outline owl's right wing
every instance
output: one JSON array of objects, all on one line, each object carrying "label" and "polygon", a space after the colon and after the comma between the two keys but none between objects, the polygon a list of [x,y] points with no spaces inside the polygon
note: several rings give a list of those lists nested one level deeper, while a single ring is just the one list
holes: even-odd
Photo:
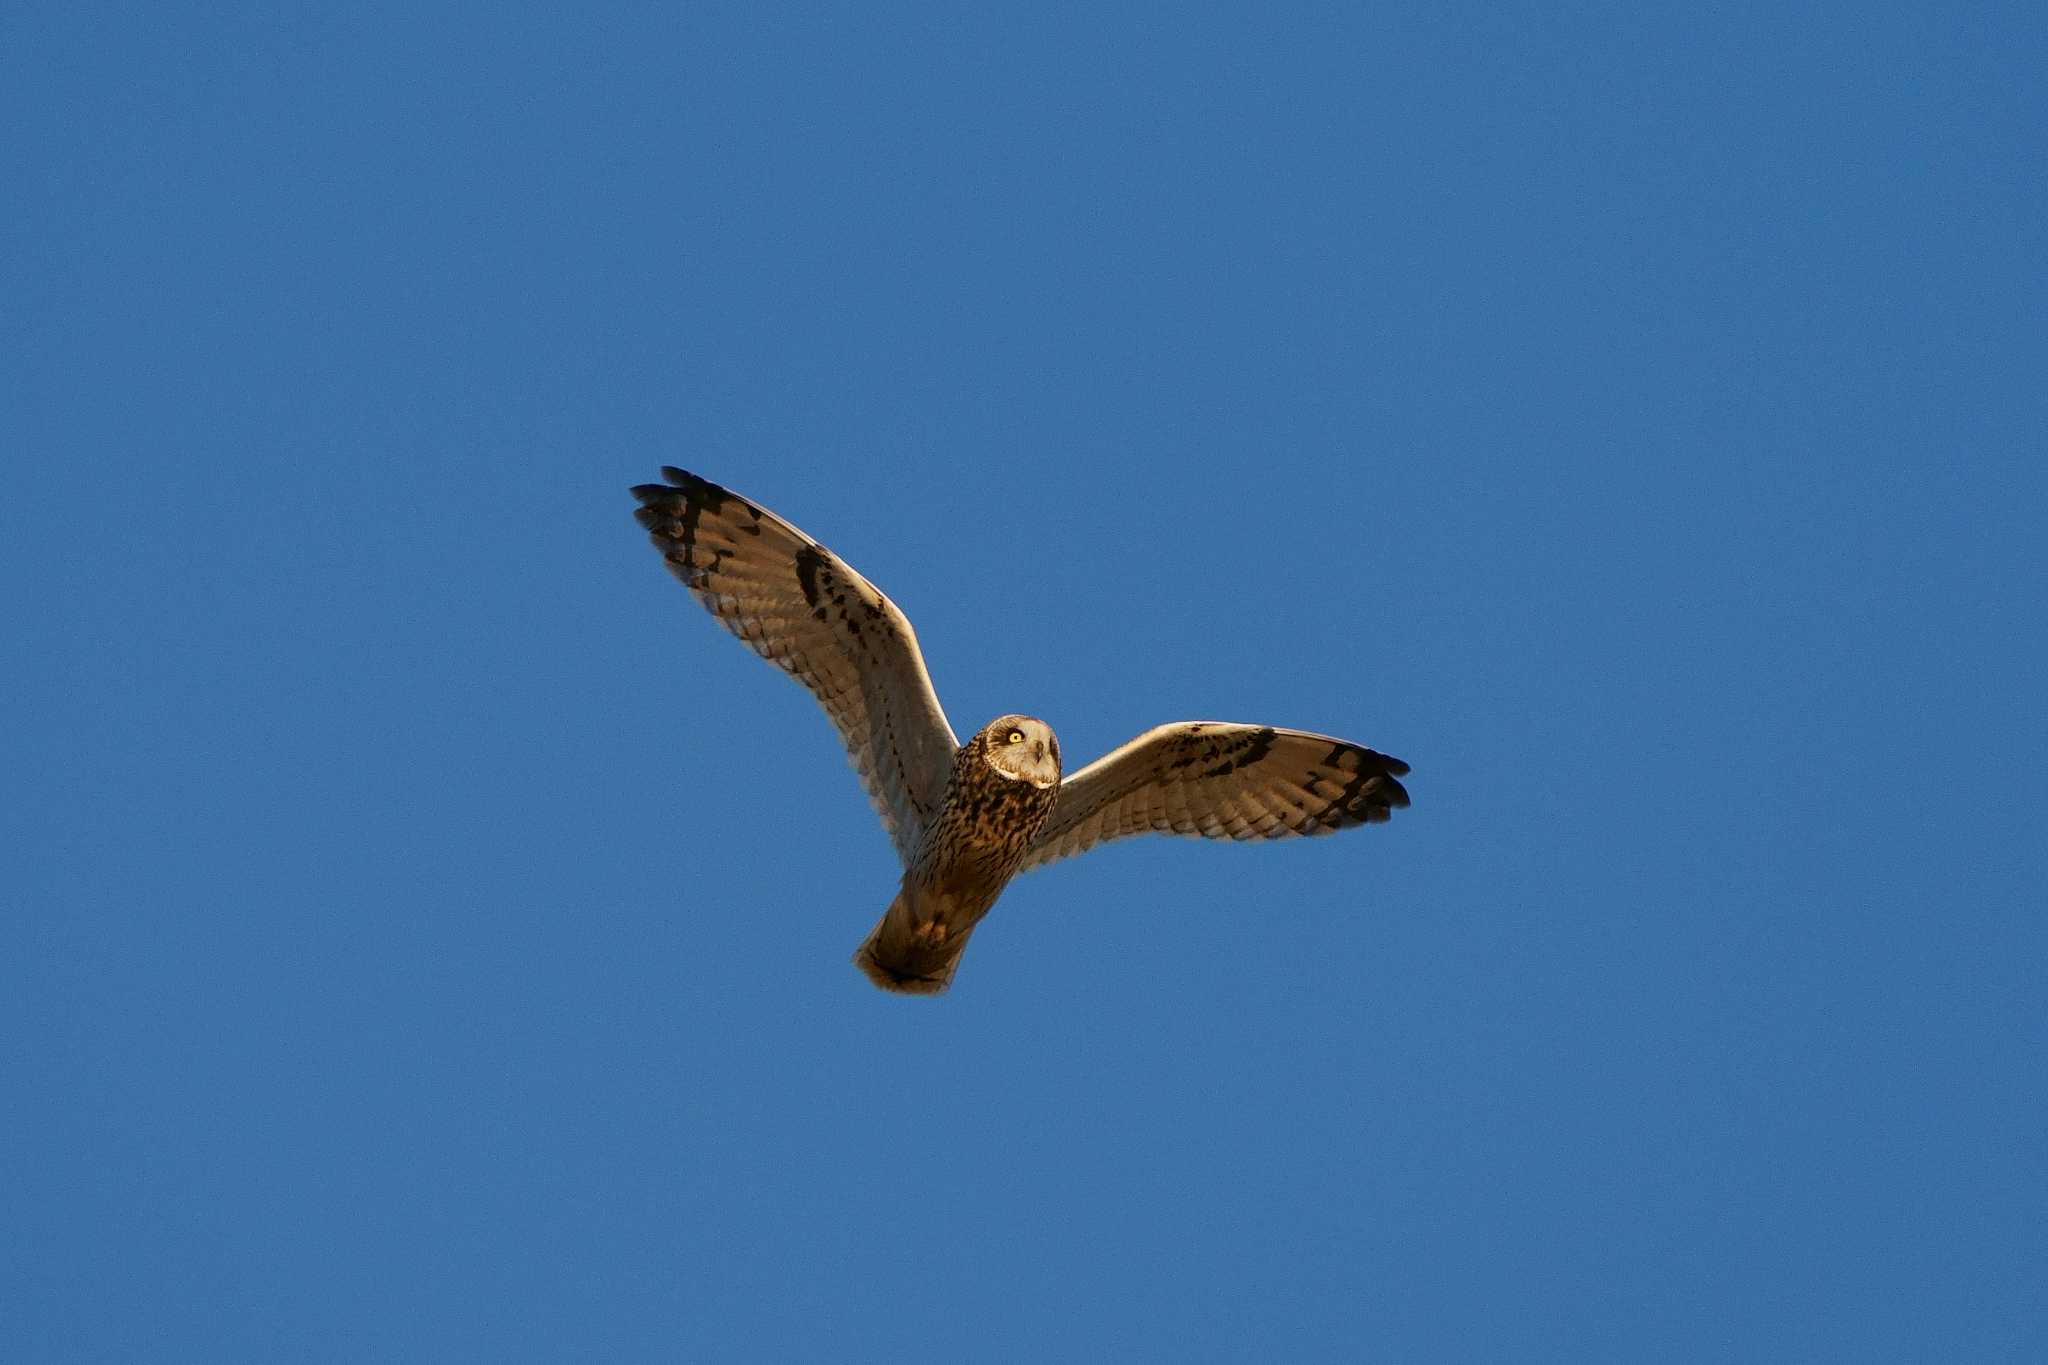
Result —
[{"label": "owl's right wing", "polygon": [[1038,867],[1113,839],[1150,832],[1246,840],[1324,834],[1360,824],[1382,822],[1410,801],[1398,778],[1410,770],[1402,761],[1335,737],[1296,730],[1203,720],[1157,726],[1064,779],[1053,812],[1027,849],[1020,871]]},{"label": "owl's right wing", "polygon": [[785,520],[715,483],[676,468],[663,467],[668,484],[645,484],[630,490],[641,503],[635,514],[672,571],[726,628],[809,689],[831,718],[904,863],[913,859],[925,830],[941,809],[957,741],[937,698],[908,619],[889,599],[836,555]]}]

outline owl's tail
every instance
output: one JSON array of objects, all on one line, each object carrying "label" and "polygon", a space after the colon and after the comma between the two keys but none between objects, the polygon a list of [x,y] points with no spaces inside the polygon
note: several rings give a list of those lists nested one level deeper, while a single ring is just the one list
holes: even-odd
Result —
[{"label": "owl's tail", "polygon": [[957,927],[917,914],[908,891],[900,891],[852,960],[876,986],[891,992],[933,996],[947,991],[974,926]]}]

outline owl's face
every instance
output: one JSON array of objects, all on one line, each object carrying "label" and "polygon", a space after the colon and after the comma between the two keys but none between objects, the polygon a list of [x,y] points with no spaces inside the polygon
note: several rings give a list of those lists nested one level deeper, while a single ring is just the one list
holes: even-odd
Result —
[{"label": "owl's face", "polygon": [[1062,777],[1058,742],[1050,727],[1043,721],[1023,715],[1005,715],[991,722],[978,733],[977,738],[984,760],[1005,779],[1027,782],[1041,789],[1056,786]]}]

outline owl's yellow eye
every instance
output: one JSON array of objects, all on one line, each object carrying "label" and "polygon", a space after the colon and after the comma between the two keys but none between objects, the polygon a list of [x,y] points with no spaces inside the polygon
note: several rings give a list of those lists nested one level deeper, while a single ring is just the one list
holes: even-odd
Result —
[{"label": "owl's yellow eye", "polygon": [[1017,744],[1023,742],[1025,736],[1020,730],[1011,730],[1006,737],[1006,742],[1010,744]]}]

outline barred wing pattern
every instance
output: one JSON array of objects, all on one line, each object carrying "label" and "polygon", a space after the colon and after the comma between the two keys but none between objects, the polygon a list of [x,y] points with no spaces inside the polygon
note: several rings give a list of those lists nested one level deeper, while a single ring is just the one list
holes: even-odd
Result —
[{"label": "barred wing pattern", "polygon": [[1410,770],[1404,762],[1340,739],[1303,731],[1221,722],[1178,722],[1154,728],[1064,779],[1052,816],[1033,841],[1020,870],[1039,867],[1110,840],[1150,832],[1245,840],[1324,834],[1360,824],[1387,821],[1393,808],[1406,807],[1410,799],[1397,778]]},{"label": "barred wing pattern", "polygon": [[642,505],[635,514],[674,573],[726,628],[810,690],[832,720],[901,858],[908,864],[942,805],[957,741],[933,688],[909,622],[895,604],[836,555],[785,520],[718,485],[682,470],[663,467],[668,484],[642,484],[631,489]]}]

